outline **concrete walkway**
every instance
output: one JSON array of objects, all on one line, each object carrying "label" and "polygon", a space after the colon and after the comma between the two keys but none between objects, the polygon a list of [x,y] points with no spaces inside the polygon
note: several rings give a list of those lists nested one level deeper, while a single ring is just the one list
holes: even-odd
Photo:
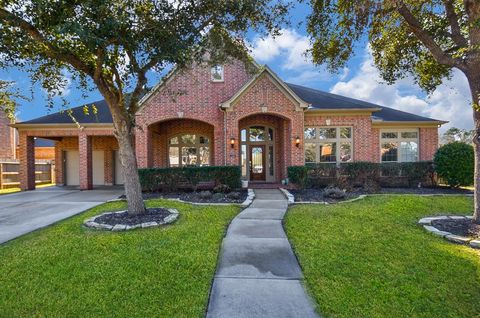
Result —
[{"label": "concrete walkway", "polygon": [[116,187],[104,188],[96,190],[84,191],[70,188],[52,187],[35,190],[3,195],[0,196],[0,244],[30,232],[49,225],[84,211],[88,209],[112,199],[118,198],[124,192],[122,188]]},{"label": "concrete walkway", "polygon": [[251,206],[240,213],[232,222],[223,241],[219,263],[212,287],[208,309],[207,318],[258,318],[262,317],[281,318],[285,317],[294,318],[319,318],[314,309],[314,305],[303,288],[301,270],[283,229],[282,220],[287,209],[287,201],[279,190],[265,189],[255,190],[256,197]]}]

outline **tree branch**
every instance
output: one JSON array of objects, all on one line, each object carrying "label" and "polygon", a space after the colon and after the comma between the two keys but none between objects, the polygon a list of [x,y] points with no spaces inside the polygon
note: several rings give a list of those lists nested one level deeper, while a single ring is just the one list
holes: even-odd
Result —
[{"label": "tree branch", "polygon": [[446,12],[446,15],[451,27],[451,37],[452,39],[456,44],[457,45],[461,47],[468,47],[468,42],[466,38],[461,34],[461,31],[460,26],[458,20],[458,16],[455,11],[452,1],[453,0],[443,0]]},{"label": "tree branch", "polygon": [[404,2],[399,0],[395,0],[396,8],[397,12],[403,17],[405,21],[409,26],[412,31],[417,37],[428,49],[435,59],[440,63],[448,66],[461,68],[461,62],[453,58],[444,52],[431,36],[429,33],[424,30],[420,23],[407,7]]},{"label": "tree branch", "polygon": [[0,19],[7,21],[18,27],[29,35],[31,39],[39,44],[41,44],[46,48],[45,53],[48,58],[56,59],[69,64],[75,68],[93,77],[94,71],[91,67],[81,61],[77,56],[70,52],[63,52],[60,48],[56,47],[45,38],[36,27],[31,24],[23,19],[0,7]]}]

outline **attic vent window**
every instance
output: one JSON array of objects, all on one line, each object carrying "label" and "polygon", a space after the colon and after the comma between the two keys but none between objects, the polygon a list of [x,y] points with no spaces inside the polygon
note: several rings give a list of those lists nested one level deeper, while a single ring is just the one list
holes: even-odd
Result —
[{"label": "attic vent window", "polygon": [[223,82],[224,80],[224,67],[221,65],[216,65],[211,68],[211,81],[214,82]]}]

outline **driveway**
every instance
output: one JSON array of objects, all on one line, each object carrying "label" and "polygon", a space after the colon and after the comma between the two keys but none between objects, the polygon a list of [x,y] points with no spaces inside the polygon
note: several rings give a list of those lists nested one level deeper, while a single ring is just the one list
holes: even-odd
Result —
[{"label": "driveway", "polygon": [[4,195],[0,195],[0,244],[30,232],[49,225],[84,211],[95,206],[105,202],[119,197],[124,192],[123,188],[117,187],[108,187],[87,191],[83,191],[73,188],[50,187],[32,191],[20,192]]}]

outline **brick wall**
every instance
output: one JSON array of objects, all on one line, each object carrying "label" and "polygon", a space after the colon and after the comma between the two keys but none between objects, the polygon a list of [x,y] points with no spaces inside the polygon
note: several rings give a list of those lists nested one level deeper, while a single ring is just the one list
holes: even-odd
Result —
[{"label": "brick wall", "polygon": [[6,116],[6,114],[2,111],[0,111],[0,159],[14,159],[15,144],[14,129],[8,126],[10,124],[10,120]]},{"label": "brick wall", "polygon": [[153,153],[149,153],[150,145],[155,137],[151,136],[150,125],[172,119],[195,119],[213,126],[214,148],[211,152],[215,165],[224,165],[224,142],[225,138],[223,128],[224,112],[219,108],[219,104],[234,95],[248,80],[252,76],[245,68],[241,61],[233,61],[232,63],[224,65],[224,82],[210,82],[210,67],[197,65],[174,74],[171,78],[167,80],[166,84],[149,99],[137,116],[137,125],[141,128],[136,130],[136,146],[138,163],[140,167],[146,167],[154,163]]},{"label": "brick wall", "polygon": [[433,160],[435,153],[438,148],[439,142],[438,132],[438,128],[419,128],[419,143],[420,153],[419,160],[426,161]]}]

